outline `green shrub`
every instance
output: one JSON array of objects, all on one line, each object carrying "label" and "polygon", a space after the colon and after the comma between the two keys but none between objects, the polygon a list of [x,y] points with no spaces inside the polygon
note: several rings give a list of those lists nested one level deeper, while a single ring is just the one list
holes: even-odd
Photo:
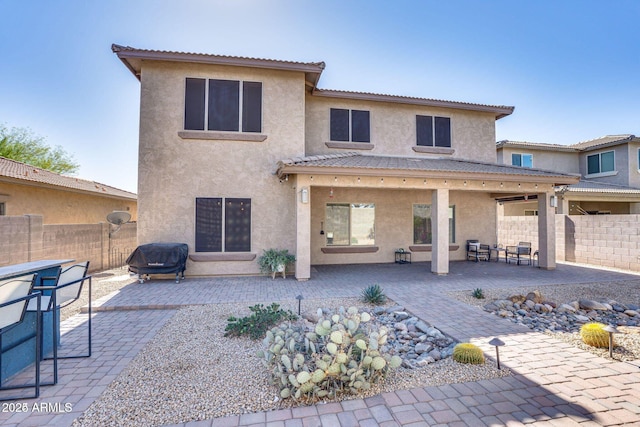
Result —
[{"label": "green shrub", "polygon": [[228,323],[225,329],[224,337],[233,336],[238,336],[247,335],[252,339],[259,339],[264,337],[266,332],[280,321],[285,320],[294,320],[298,318],[293,312],[282,310],[278,304],[274,303],[265,308],[261,303],[248,308],[252,313],[251,315],[240,319],[232,316],[227,319]]},{"label": "green shrub", "polygon": [[363,289],[362,294],[362,299],[365,303],[374,304],[382,304],[386,302],[387,298],[383,290],[379,285],[375,284],[367,287],[368,288]]},{"label": "green shrub", "polygon": [[458,343],[454,348],[452,356],[454,360],[460,363],[477,364],[483,364],[485,361],[484,355],[481,349],[475,345],[470,343]]},{"label": "green shrub", "polygon": [[312,402],[324,397],[332,398],[342,394],[359,394],[384,378],[389,370],[399,367],[402,361],[399,356],[391,356],[383,352],[383,347],[387,340],[387,330],[384,326],[378,327],[370,323],[371,316],[365,312],[360,313],[354,306],[345,311],[342,307],[338,314],[323,316],[319,309],[319,320],[313,330],[307,330],[300,324],[284,323],[268,331],[263,343],[265,351],[260,351],[258,355],[272,374],[272,383],[280,389],[280,397]]},{"label": "green shrub", "polygon": [[477,288],[473,290],[472,295],[474,298],[479,299],[484,299],[484,294],[482,289],[481,288]]}]

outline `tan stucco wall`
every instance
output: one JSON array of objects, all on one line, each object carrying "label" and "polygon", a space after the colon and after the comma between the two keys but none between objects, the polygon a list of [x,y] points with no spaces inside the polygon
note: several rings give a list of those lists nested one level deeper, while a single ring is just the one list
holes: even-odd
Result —
[{"label": "tan stucco wall", "polygon": [[554,151],[550,151],[534,150],[526,148],[522,148],[502,147],[497,150],[497,159],[498,163],[512,165],[512,154],[531,154],[533,157],[533,168],[549,170],[565,173],[580,173],[578,157],[578,153],[573,153]]},{"label": "tan stucco wall", "polygon": [[638,157],[639,157],[640,144],[636,143],[630,143],[627,145],[628,149],[628,159],[629,181],[629,186],[636,187],[640,188],[640,166]]},{"label": "tan stucco wall", "polygon": [[[139,162],[139,243],[160,242],[183,242],[188,244],[193,255],[195,248],[195,197],[244,197],[252,199],[252,233],[251,252],[259,256],[263,250],[271,247],[286,248],[295,253],[295,193],[292,182],[280,182],[274,174],[277,160],[304,154],[304,77],[302,73],[193,64],[158,63],[146,64],[142,69]],[[266,140],[258,142],[206,139],[182,139],[177,133],[183,129],[184,109],[184,90],[186,77],[259,81],[263,83],[262,134],[266,135]],[[249,274],[258,272],[257,262],[253,261],[188,262],[187,275],[222,274]]]},{"label": "tan stucco wall", "polygon": [[93,224],[106,221],[106,216],[114,210],[129,212],[132,216],[132,222],[137,220],[137,204],[135,200],[128,200],[97,196],[68,191],[17,184],[0,182],[0,201],[5,203],[6,215],[11,216],[30,214],[41,215],[45,224]]},{"label": "tan stucco wall", "polygon": [[[333,188],[333,197],[329,197],[331,187],[311,187],[311,264],[381,263],[394,262],[394,251],[398,248],[408,249],[413,243],[413,204],[432,204],[432,190],[408,190],[394,189],[386,190],[370,188]],[[321,222],[325,222],[325,208],[327,203],[375,203],[375,244],[380,249],[375,253],[353,254],[324,254],[321,249],[326,246],[326,235],[320,235]],[[467,239],[477,239],[484,243],[491,244],[496,243],[496,218],[495,201],[486,193],[451,191],[449,195],[449,204],[455,206],[456,229],[456,242],[459,246],[458,250],[450,253],[450,260],[460,260],[465,258],[465,244]],[[431,252],[413,252],[412,261],[431,261]]]},{"label": "tan stucco wall", "polygon": [[425,115],[451,117],[451,134],[453,154],[449,155],[437,154],[436,157],[448,157],[474,160],[495,163],[495,118],[494,114],[451,109],[398,104],[394,103],[328,98],[307,94],[306,145],[307,155],[337,153],[354,150],[329,148],[324,144],[330,141],[330,108],[338,108],[370,111],[370,139],[375,148],[361,152],[366,154],[412,156],[434,156],[434,154],[417,153],[411,148],[416,146],[416,115]]},{"label": "tan stucco wall", "polygon": [[[629,167],[629,152],[627,144],[611,147],[607,147],[602,149],[584,152],[580,154],[579,165],[582,176],[588,179],[610,184],[629,185],[629,176],[630,172]],[[587,157],[595,154],[608,152],[610,151],[614,151],[615,167],[615,173],[610,175],[602,176],[599,174],[587,175]]]}]

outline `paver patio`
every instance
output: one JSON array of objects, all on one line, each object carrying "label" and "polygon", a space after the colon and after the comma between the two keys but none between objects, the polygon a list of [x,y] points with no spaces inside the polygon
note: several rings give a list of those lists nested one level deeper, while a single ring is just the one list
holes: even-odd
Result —
[{"label": "paver patio", "polygon": [[[501,363],[515,373],[507,378],[398,391],[363,399],[227,417],[181,424],[185,426],[235,426],[242,425],[303,426],[492,425],[640,425],[640,369],[632,364],[605,359],[449,298],[445,292],[456,290],[538,286],[544,294],[544,285],[557,284],[635,280],[640,285],[638,276],[561,264],[553,272],[530,267],[490,263],[454,262],[448,276],[432,275],[427,263],[344,266],[320,266],[313,269],[312,280],[306,282],[258,277],[188,279],[179,285],[169,280],[138,284],[135,280],[116,294],[95,302],[93,343],[94,353],[90,359],[60,360],[60,381],[57,386],[43,387],[41,398],[19,401],[27,404],[27,412],[1,411],[1,425],[70,425],[107,387],[175,312],[183,305],[237,302],[293,301],[300,293],[307,299],[359,296],[362,288],[378,282],[387,295],[409,311],[457,339],[478,343],[490,357],[495,351],[485,343],[497,335],[508,345],[501,348]],[[63,323],[65,346],[85,339],[81,316],[74,316]]]}]

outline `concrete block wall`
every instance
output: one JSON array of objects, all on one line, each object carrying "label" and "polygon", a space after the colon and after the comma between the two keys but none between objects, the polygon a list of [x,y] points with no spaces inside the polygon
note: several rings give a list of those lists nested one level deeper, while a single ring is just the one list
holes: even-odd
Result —
[{"label": "concrete block wall", "polygon": [[118,232],[110,234],[111,227],[108,223],[88,224],[43,224],[42,216],[36,215],[27,215],[23,216],[0,216],[0,266],[8,265],[43,259],[74,259],[78,261],[90,260],[90,271],[97,271],[123,265],[124,261],[128,255],[137,245],[137,227],[135,223],[123,225]]},{"label": "concrete block wall", "polygon": [[[557,261],[567,261],[607,267],[611,267],[634,271],[640,271],[640,215],[556,215],[556,255]],[[504,245],[515,245],[519,241],[530,241],[534,250],[538,249],[537,228],[537,217],[521,216],[499,216],[498,221],[498,241]]]}]

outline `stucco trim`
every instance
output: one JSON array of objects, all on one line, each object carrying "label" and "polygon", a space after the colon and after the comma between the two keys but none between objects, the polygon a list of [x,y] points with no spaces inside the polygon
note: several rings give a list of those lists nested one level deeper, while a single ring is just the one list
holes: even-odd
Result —
[{"label": "stucco trim", "polygon": [[325,142],[325,145],[329,148],[347,149],[356,150],[372,150],[375,148],[375,144],[360,142]]},{"label": "stucco trim", "polygon": [[[409,246],[410,251],[415,252],[432,252],[432,245],[411,245],[413,246]],[[459,245],[449,245],[449,251],[456,251],[459,249]]]},{"label": "stucco trim", "polygon": [[217,131],[179,131],[178,136],[183,139],[213,140],[238,141],[258,142],[262,142],[267,139],[267,135],[258,133],[223,132]]},{"label": "stucco trim", "polygon": [[455,149],[443,147],[439,147],[417,146],[413,146],[412,148],[414,152],[422,153],[437,154],[446,154],[451,155],[455,153]]},{"label": "stucco trim", "polygon": [[337,254],[358,253],[371,253],[378,252],[379,248],[378,246],[344,246],[342,247],[325,247],[321,248],[321,251],[326,254]]},{"label": "stucco trim", "polygon": [[196,262],[208,262],[231,261],[253,261],[256,257],[256,253],[202,253],[200,254],[190,254],[189,257],[190,260]]}]

